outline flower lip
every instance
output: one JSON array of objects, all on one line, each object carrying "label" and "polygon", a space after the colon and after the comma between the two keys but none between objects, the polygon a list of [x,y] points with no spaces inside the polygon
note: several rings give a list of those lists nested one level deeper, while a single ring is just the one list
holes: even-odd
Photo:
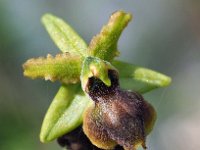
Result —
[{"label": "flower lip", "polygon": [[99,97],[103,98],[104,96],[108,96],[113,94],[119,86],[119,79],[118,72],[115,70],[110,70],[112,69],[108,70],[108,76],[111,81],[111,86],[108,86],[104,83],[99,78],[95,77],[94,76],[89,78],[87,84],[86,89],[87,89],[86,91],[92,99],[92,100],[96,101]]}]

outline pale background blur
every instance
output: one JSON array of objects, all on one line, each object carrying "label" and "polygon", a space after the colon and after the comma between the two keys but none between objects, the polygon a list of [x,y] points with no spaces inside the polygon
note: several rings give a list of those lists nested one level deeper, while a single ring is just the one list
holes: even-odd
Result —
[{"label": "pale background blur", "polygon": [[119,59],[160,71],[172,77],[173,81],[170,87],[153,91],[145,95],[145,98],[150,101],[155,107],[158,113],[158,119],[155,127],[152,133],[148,138],[147,143],[149,150],[196,150],[200,149],[200,47],[200,1],[196,0],[152,0],[150,1],[142,0],[67,0],[0,0],[0,150],[58,150],[60,149],[56,142],[45,144],[41,144],[38,137],[42,120],[45,113],[60,84],[57,82],[54,84],[40,80],[31,80],[23,77],[21,65],[29,58],[33,57],[44,56],[48,53],[55,54],[59,52],[56,47],[50,39],[40,21],[41,16],[48,11],[62,18],[72,25],[81,36],[88,42],[94,35],[100,31],[102,25],[106,23],[110,14],[119,9],[125,10],[134,14],[134,18],[123,34],[119,42],[119,48],[121,52]]}]

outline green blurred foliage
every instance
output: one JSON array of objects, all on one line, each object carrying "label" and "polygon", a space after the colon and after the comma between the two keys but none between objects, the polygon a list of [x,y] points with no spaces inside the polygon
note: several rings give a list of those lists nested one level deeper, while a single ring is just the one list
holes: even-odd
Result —
[{"label": "green blurred foliage", "polygon": [[99,1],[89,0],[82,1],[80,0],[67,1],[61,0],[57,1],[51,0],[46,1],[2,0],[0,2],[0,109],[0,149],[15,150],[52,150],[59,149],[59,146],[54,142],[47,144],[41,144],[39,141],[39,135],[41,123],[44,115],[60,84],[56,82],[56,84],[39,80],[31,80],[23,77],[21,65],[29,58],[33,57],[44,56],[48,53],[55,54],[59,51],[53,43],[46,32],[40,21],[41,16],[45,13],[50,12],[64,19],[88,42],[100,29],[102,25],[106,23],[110,14],[116,10],[121,9],[133,13],[134,18],[125,31],[119,41],[120,60],[154,69],[169,75],[173,80],[172,85],[168,88],[159,90],[146,94],[145,98],[153,104],[158,112],[158,119],[155,128],[147,142],[149,149],[160,150],[178,150],[186,149],[195,150],[200,147],[200,143],[196,139],[200,139],[200,121],[198,121],[200,116],[200,98],[199,94],[200,88],[200,29],[200,5],[198,1],[174,0],[131,1],[111,0],[110,1],[104,0]]}]

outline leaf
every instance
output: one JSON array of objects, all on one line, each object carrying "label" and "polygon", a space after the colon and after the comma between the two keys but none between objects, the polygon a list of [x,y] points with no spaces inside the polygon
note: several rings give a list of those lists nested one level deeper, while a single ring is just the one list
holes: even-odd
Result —
[{"label": "leaf", "polygon": [[77,55],[86,56],[86,53],[87,45],[81,37],[75,32],[73,28],[61,19],[51,14],[45,14],[42,18],[42,22],[52,39],[58,47],[62,52],[69,52],[69,53]]},{"label": "leaf", "polygon": [[90,57],[91,56],[93,56],[98,57],[104,60],[111,61],[114,57],[119,55],[119,53],[117,49],[117,43],[120,36],[122,32],[127,25],[129,21],[130,21],[132,17],[131,14],[123,12],[124,11],[116,11],[110,18],[108,24],[104,26],[99,34],[94,37],[92,39],[88,49]]},{"label": "leaf", "polygon": [[165,75],[155,71],[145,68],[134,65],[119,61],[114,61],[112,64],[119,70],[120,80],[120,84],[122,88],[136,91],[141,93],[145,93],[159,87],[164,87],[168,86],[171,82],[171,78]]},{"label": "leaf", "polygon": [[71,131],[77,127],[82,123],[82,115],[84,111],[91,101],[85,96],[80,87],[80,85],[62,85],[59,90],[55,97],[46,114],[42,125],[40,136],[40,140],[43,142],[48,142],[53,140]]},{"label": "leaf", "polygon": [[80,81],[80,75],[82,58],[78,56],[75,56],[65,53],[61,54],[59,54],[54,57],[50,56],[52,55],[47,55],[47,58],[40,57],[40,58],[33,59],[29,59],[28,61],[23,64],[24,74],[24,75],[33,79],[38,78],[43,78],[46,80],[54,81],[58,80],[62,82],[63,83],[76,83]]}]

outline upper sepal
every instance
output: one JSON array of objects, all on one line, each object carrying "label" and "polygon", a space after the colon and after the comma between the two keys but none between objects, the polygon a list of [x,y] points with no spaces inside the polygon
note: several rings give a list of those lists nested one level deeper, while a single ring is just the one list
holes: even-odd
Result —
[{"label": "upper sepal", "polygon": [[87,56],[86,55],[87,44],[84,41],[75,31],[72,27],[61,19],[51,14],[45,14],[42,18],[42,22],[44,25],[50,36],[55,43],[62,52],[68,52],[72,54],[83,56]]}]

